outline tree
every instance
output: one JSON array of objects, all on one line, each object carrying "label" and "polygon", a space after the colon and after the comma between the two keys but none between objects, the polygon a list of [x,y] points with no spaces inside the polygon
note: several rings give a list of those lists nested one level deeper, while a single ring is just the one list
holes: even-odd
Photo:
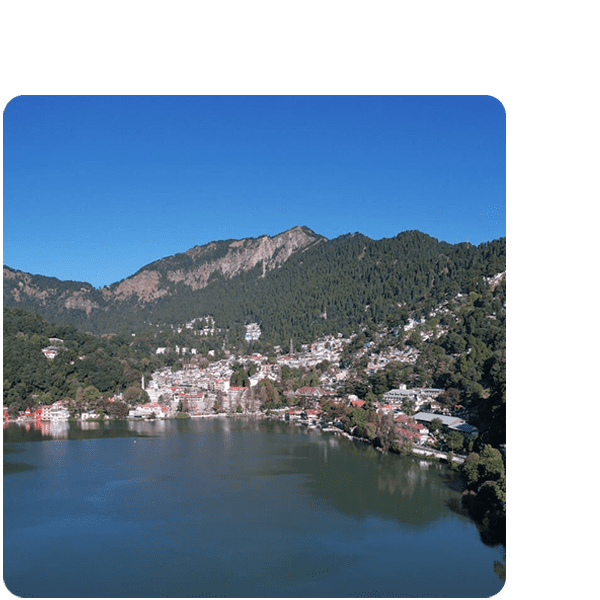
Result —
[{"label": "tree", "polygon": [[452,410],[460,401],[460,391],[455,388],[449,388],[440,394],[437,398],[438,402]]},{"label": "tree", "polygon": [[414,409],[413,404],[408,400],[407,399],[403,399],[401,404],[402,410],[405,414],[411,416],[415,413]]},{"label": "tree", "polygon": [[479,468],[480,458],[478,453],[473,452],[468,455],[462,465],[461,470],[464,477],[468,489],[473,490],[477,490],[479,479]]},{"label": "tree", "polygon": [[137,385],[127,387],[123,395],[125,402],[132,404],[139,404],[143,403],[148,402],[149,398],[147,392]]},{"label": "tree", "polygon": [[273,384],[271,380],[267,379],[263,379],[258,383],[257,388],[258,396],[262,404],[267,405],[270,407],[275,407],[279,405],[280,401],[279,393]]},{"label": "tree", "polygon": [[375,410],[374,403],[377,399],[373,393],[374,392],[369,392],[366,394],[365,401],[366,401],[364,407],[366,411],[370,412],[374,410]]},{"label": "tree", "polygon": [[129,412],[129,407],[126,403],[118,401],[114,401],[116,402],[109,403],[108,409],[111,417],[118,419],[124,419],[128,416]]},{"label": "tree", "polygon": [[462,466],[461,471],[465,477],[468,489],[476,490],[487,481],[496,482],[502,481],[505,477],[505,473],[504,464],[500,452],[489,445],[485,445],[480,454],[474,453],[469,454]]},{"label": "tree", "polygon": [[428,428],[430,432],[433,436],[437,436],[438,432],[442,430],[443,424],[440,418],[434,418],[430,423],[428,427]]},{"label": "tree", "polygon": [[497,481],[504,477],[505,472],[504,465],[500,451],[494,448],[490,445],[486,444],[480,454],[479,471],[479,481]]},{"label": "tree", "polygon": [[389,412],[377,415],[376,433],[376,443],[385,451],[389,450],[391,446],[395,443],[397,438],[396,425],[393,414]]},{"label": "tree", "polygon": [[224,404],[227,397],[226,393],[222,390],[218,390],[217,393],[217,397],[215,403],[217,412],[223,410],[224,408]]},{"label": "tree", "polygon": [[408,415],[399,415],[395,420],[397,427],[397,436],[400,446],[412,445],[420,436],[418,424]]},{"label": "tree", "polygon": [[459,450],[462,448],[464,441],[463,435],[456,431],[450,431],[446,436],[446,442],[449,447],[452,451]]},{"label": "tree", "polygon": [[350,427],[359,427],[364,428],[366,425],[366,411],[361,407],[356,406],[351,409],[348,414],[350,421]]},{"label": "tree", "polygon": [[82,395],[82,403],[89,409],[96,409],[101,401],[102,399],[101,395],[98,389],[94,386],[88,386],[83,390]]}]

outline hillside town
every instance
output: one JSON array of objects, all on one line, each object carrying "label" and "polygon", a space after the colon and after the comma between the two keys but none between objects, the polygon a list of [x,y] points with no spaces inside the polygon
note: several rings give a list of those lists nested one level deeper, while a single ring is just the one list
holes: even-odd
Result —
[{"label": "hillside town", "polygon": [[[131,420],[156,420],[174,418],[201,418],[215,416],[247,415],[257,418],[277,418],[311,428],[317,428],[351,437],[354,428],[340,420],[328,419],[326,407],[365,408],[366,401],[352,394],[339,394],[340,387],[351,375],[350,369],[339,367],[343,351],[353,340],[339,334],[326,336],[296,350],[290,340],[290,352],[285,353],[276,345],[274,355],[266,356],[256,352],[249,355],[230,354],[221,360],[199,360],[193,348],[175,347],[173,351],[178,355],[190,357],[181,368],[164,367],[154,372],[148,382],[143,378],[140,385],[147,402],[126,402],[122,393],[103,399],[108,403],[117,403],[127,408],[121,417]],[[462,435],[464,447],[479,431],[458,414],[451,414],[447,407],[436,400],[445,390],[433,388],[408,387],[401,383],[397,388],[386,391],[369,407],[379,415],[387,415],[408,431],[414,448],[447,449],[439,432],[454,432]],[[13,419],[4,408],[4,424],[13,421],[35,427],[47,432],[64,428],[63,424],[74,419],[88,424],[111,417],[102,411],[71,411],[64,400],[49,405],[26,409]],[[305,371],[319,365],[325,365],[315,385],[286,389],[279,407],[268,407],[268,382],[281,382],[283,370],[297,369]],[[356,360],[366,356],[368,374],[376,373],[392,361],[413,363],[419,353],[412,346],[401,349],[392,346],[383,348],[375,355],[370,355],[368,343],[354,353]],[[422,340],[444,333],[419,326],[420,321],[411,319],[403,328],[406,333],[417,329]],[[46,358],[51,361],[60,351],[62,340],[52,339],[52,346],[42,349]],[[248,374],[247,385],[232,385],[235,371],[241,368]],[[246,326],[248,341],[260,338],[260,324],[252,323]],[[212,335],[214,325],[209,318],[202,320],[201,335]],[[156,347],[156,354],[166,353],[166,348]],[[189,328],[195,326],[193,322],[185,325]]]}]

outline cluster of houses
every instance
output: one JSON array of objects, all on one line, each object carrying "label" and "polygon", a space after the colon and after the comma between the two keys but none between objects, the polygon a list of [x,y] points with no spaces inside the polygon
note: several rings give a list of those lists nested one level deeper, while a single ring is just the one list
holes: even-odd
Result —
[{"label": "cluster of houses", "polygon": [[[397,408],[386,405],[377,406],[377,412],[391,412],[395,423],[402,427],[413,442],[421,446],[436,443],[430,432],[434,420],[439,421],[439,429],[444,432],[456,431],[464,436],[465,440],[478,434],[477,428],[468,424],[462,419],[455,417],[433,413],[420,412],[411,417],[403,413]],[[311,428],[319,427],[327,431],[335,431],[343,426],[339,423],[325,423],[323,419],[323,412],[319,407],[307,409],[285,409],[281,418],[299,425],[305,425]],[[359,407],[364,406],[365,400],[352,400],[350,405]]]},{"label": "cluster of houses", "polygon": [[[344,347],[352,341],[339,334],[326,336],[308,345],[304,345],[294,354],[292,340],[289,354],[283,354],[280,347],[275,347],[276,361],[270,360],[258,353],[248,356],[233,356],[217,361],[190,361],[182,369],[174,371],[170,366],[153,373],[147,385],[142,380],[142,387],[147,392],[150,402],[129,409],[129,419],[163,418],[175,415],[178,410],[183,410],[194,417],[214,413],[215,406],[222,411],[231,413],[240,407],[246,413],[257,413],[261,403],[258,384],[262,380],[278,381],[284,367],[305,369],[326,361],[334,365],[338,364]],[[466,436],[475,435],[478,430],[461,419],[451,415],[435,400],[444,390],[429,388],[409,388],[401,384],[397,389],[389,390],[375,407],[381,412],[392,412],[395,419],[405,418],[407,402],[414,416],[411,420],[418,428],[419,442],[424,443],[431,441],[428,428],[434,419],[440,420],[442,430],[457,431]],[[320,404],[324,399],[335,398],[334,390],[348,375],[347,369],[335,368],[324,370],[320,375],[318,387],[303,387],[293,392],[284,392],[290,405],[292,398],[303,408],[287,410],[289,420],[304,420],[309,424],[316,424],[320,417]],[[371,353],[368,343],[356,355],[366,354],[369,358],[367,372],[372,373],[384,368],[390,361],[410,363],[416,360],[418,351],[409,346],[399,349],[393,346]],[[61,401],[52,405],[25,411],[21,418],[47,422],[67,421],[70,414]],[[255,365],[247,387],[230,386],[230,382],[235,362],[241,362],[245,368]],[[200,335],[214,334],[214,321],[211,316],[185,324],[186,328],[195,330]],[[53,359],[62,347],[62,339],[50,338],[50,346],[42,350],[48,359]],[[259,339],[261,334],[260,327],[256,322],[246,325],[246,337],[247,341]],[[407,331],[418,328],[422,323],[418,320],[411,320],[403,329]],[[176,354],[196,354],[196,350],[175,346]],[[351,396],[345,400],[355,406],[362,406],[365,402]],[[81,414],[81,420],[96,419],[99,415],[92,412]],[[440,329],[433,332],[420,332],[421,336],[442,334]],[[156,354],[167,352],[167,348],[156,348]],[[443,312],[447,310],[440,306],[439,311]],[[7,422],[6,409],[3,416]]]},{"label": "cluster of houses", "polygon": [[[63,401],[58,401],[51,405],[42,406],[32,411],[29,407],[24,411],[20,412],[17,421],[32,422],[66,422],[70,417],[70,413]],[[163,404],[152,402],[137,406],[130,410],[128,416],[134,419],[154,417],[155,418],[164,418],[169,415],[169,408]],[[80,420],[85,421],[97,419],[100,415],[92,411],[93,412],[82,412],[79,416]],[[10,420],[10,416],[6,407],[3,407],[3,418],[6,425]]]},{"label": "cluster of houses", "polygon": [[[32,411],[28,406],[19,416],[19,420],[27,420],[51,422],[62,421],[67,421],[70,415],[68,410],[62,401],[59,401],[53,404],[40,407]],[[3,410],[4,423],[7,423],[10,419],[7,408],[5,406]]]},{"label": "cluster of houses", "polygon": [[[430,444],[435,441],[430,432],[433,421],[437,421],[436,430],[447,432],[456,431],[466,439],[478,434],[477,428],[469,424],[465,420],[455,416],[421,411],[410,417],[401,410],[400,406],[407,398],[407,394],[398,392],[415,391],[402,388],[398,390],[391,390],[384,401],[375,405],[377,412],[391,414],[396,422],[409,434],[414,443],[422,446]],[[276,411],[282,419],[313,428],[319,427],[327,431],[339,431],[340,423],[326,423],[323,418],[323,411],[320,405],[321,401],[332,395],[317,387],[304,387],[297,391],[306,399],[305,408],[286,408]],[[36,425],[64,423],[69,419],[69,412],[60,400],[52,405],[39,407],[32,412],[28,407],[17,420],[26,423],[32,422]],[[149,402],[132,408],[129,412],[128,418],[133,420],[142,419],[163,419],[174,415],[174,409],[157,402]],[[367,402],[351,396],[348,403],[353,407],[363,407]],[[96,419],[99,415],[92,413],[81,413],[81,421]],[[4,407],[4,421],[5,427],[9,420],[8,410]],[[425,395],[431,395],[442,390],[426,390]],[[242,394],[249,388],[238,388],[241,402]]]}]

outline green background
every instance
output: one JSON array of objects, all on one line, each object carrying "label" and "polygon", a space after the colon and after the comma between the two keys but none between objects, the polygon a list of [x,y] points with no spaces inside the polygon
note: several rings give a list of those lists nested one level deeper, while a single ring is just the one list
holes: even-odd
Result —
[{"label": "green background", "polygon": [[[3,107],[18,94],[489,94],[501,100],[507,112],[507,190],[509,298],[508,343],[508,581],[499,596],[507,600],[524,597],[577,597],[586,592],[595,556],[586,546],[593,542],[592,523],[596,501],[577,469],[588,454],[584,437],[588,418],[570,399],[594,397],[593,381],[585,396],[576,383],[588,380],[593,354],[583,352],[572,334],[584,328],[593,345],[595,304],[590,288],[597,270],[584,264],[598,254],[591,229],[596,222],[587,214],[595,193],[593,117],[595,71],[591,3],[518,2],[284,1],[121,1],[9,0],[2,3],[0,101]],[[582,444],[572,451],[569,441]],[[3,588],[1,596],[13,597]]]}]

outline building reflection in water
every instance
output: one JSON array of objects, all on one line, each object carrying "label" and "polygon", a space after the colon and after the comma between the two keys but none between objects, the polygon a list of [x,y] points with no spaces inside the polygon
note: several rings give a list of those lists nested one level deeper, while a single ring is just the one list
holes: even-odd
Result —
[{"label": "building reflection in water", "polygon": [[98,422],[90,421],[81,421],[80,426],[81,430],[93,430],[98,429],[100,424]]},{"label": "building reflection in water", "polygon": [[31,430],[38,431],[45,437],[49,437],[53,439],[62,440],[66,440],[69,433],[69,421],[28,421],[19,425],[27,432]]}]

